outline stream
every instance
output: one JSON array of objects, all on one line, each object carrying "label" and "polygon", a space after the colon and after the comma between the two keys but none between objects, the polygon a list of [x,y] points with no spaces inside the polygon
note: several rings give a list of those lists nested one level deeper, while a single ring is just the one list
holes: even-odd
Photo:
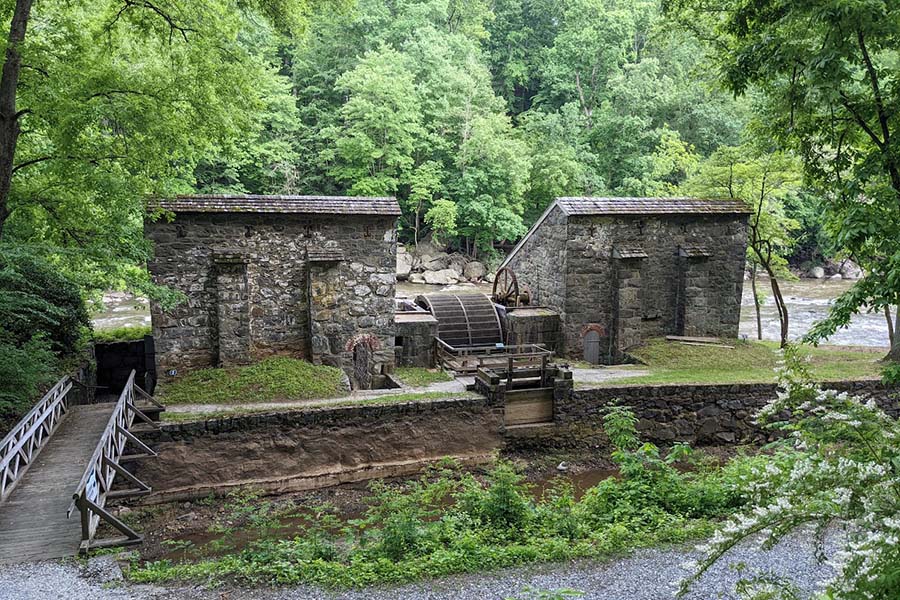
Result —
[{"label": "stream", "polygon": [[[781,285],[790,316],[790,337],[795,340],[806,333],[814,322],[825,317],[835,298],[852,286],[852,281],[801,279],[796,281],[784,282]],[[122,292],[111,292],[104,295],[104,309],[94,312],[93,321],[96,328],[103,329],[127,326],[150,325],[150,314],[147,301]],[[881,313],[863,313],[854,317],[850,327],[837,333],[828,340],[829,344],[888,347],[887,323]],[[414,297],[419,294],[448,291],[491,293],[491,284],[439,286],[401,282],[397,286],[397,296]],[[779,324],[776,309],[767,280],[760,280],[760,290],[766,293],[762,309],[763,339],[778,340]],[[756,327],[752,295],[749,282],[745,282],[742,303],[740,333],[752,339],[756,338]]]}]

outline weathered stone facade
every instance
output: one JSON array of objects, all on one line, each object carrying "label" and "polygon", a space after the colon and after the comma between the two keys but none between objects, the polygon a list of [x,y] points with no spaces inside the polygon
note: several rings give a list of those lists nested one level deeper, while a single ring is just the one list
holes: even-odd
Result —
[{"label": "weathered stone facade", "polygon": [[531,289],[532,304],[548,307],[558,312],[562,321],[561,353],[598,363],[620,362],[626,350],[645,339],[667,335],[737,337],[746,249],[748,211],[742,203],[683,199],[596,199],[558,198],[503,264],[515,271],[520,285]]},{"label": "weathered stone facade", "polygon": [[274,354],[289,355],[343,368],[359,388],[373,385],[394,365],[394,309],[397,203],[392,199],[292,197],[194,196],[159,203],[159,208],[175,215],[173,219],[146,220],[145,233],[155,246],[155,255],[149,266],[156,282],[185,294],[188,300],[168,312],[155,303],[150,306],[155,340],[159,375],[200,367],[243,364]]},{"label": "weathered stone facade", "polygon": [[438,332],[438,322],[431,314],[420,309],[419,311],[397,312],[395,319],[397,330],[395,347],[396,353],[396,365],[406,367],[433,367],[435,362],[434,350],[435,344],[434,340]]}]

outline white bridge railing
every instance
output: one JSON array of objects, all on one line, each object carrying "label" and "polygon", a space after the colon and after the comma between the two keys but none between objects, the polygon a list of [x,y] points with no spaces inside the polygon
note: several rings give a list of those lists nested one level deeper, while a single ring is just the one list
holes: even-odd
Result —
[{"label": "white bridge railing", "polygon": [[[107,425],[75,491],[66,516],[70,516],[76,508],[80,511],[82,536],[81,547],[82,552],[97,548],[136,544],[141,542],[143,537],[104,508],[108,499],[126,496],[148,494],[152,489],[123,467],[121,462],[140,458],[155,457],[156,453],[142,442],[129,431],[136,419],[158,429],[158,425],[136,406],[136,396],[161,409],[162,405],[134,383],[135,371],[132,371],[111,415]],[[120,532],[123,536],[95,541],[95,536],[101,520]],[[117,475],[133,486],[127,489],[112,490]],[[137,454],[126,455],[125,450],[128,443],[138,450]]]},{"label": "white bridge railing", "polygon": [[59,425],[62,418],[68,410],[68,396],[73,386],[73,379],[64,375],[19,422],[0,443],[0,503],[7,499]]}]

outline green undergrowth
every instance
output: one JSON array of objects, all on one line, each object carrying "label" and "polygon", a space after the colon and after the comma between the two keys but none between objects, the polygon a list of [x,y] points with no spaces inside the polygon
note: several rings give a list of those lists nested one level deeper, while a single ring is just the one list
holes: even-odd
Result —
[{"label": "green undergrowth", "polygon": [[124,326],[120,327],[107,329],[96,329],[93,333],[93,340],[97,343],[108,343],[141,340],[146,336],[151,334],[151,326]]},{"label": "green undergrowth", "polygon": [[405,385],[413,387],[422,387],[437,383],[453,381],[452,377],[442,370],[438,369],[430,369],[418,367],[397,367],[394,373],[395,378]]},{"label": "green undergrowth", "polygon": [[[449,465],[434,468],[419,479],[400,484],[372,481],[364,513],[358,518],[343,521],[336,510],[327,506],[303,507],[310,516],[296,535],[280,535],[265,501],[246,503],[256,518],[228,519],[244,528],[261,527],[259,535],[245,547],[221,553],[223,541],[209,542],[217,548],[193,548],[190,560],[134,561],[127,573],[130,580],[143,583],[179,580],[214,585],[231,582],[241,585],[285,585],[308,584],[340,588],[415,581],[459,573],[478,572],[535,562],[611,557],[639,547],[681,542],[709,535],[718,521],[745,504],[744,486],[765,463],[789,461],[788,455],[742,457],[720,467],[684,446],[677,446],[664,457],[655,445],[641,443],[635,432],[636,419],[628,409],[612,409],[605,419],[606,430],[617,451],[612,455],[621,472],[578,495],[571,481],[561,477],[538,497],[510,463],[499,462],[480,478]],[[233,524],[223,535],[234,534]]]},{"label": "green undergrowth", "polygon": [[[597,385],[631,385],[697,383],[774,383],[778,344],[774,342],[753,342],[741,340],[723,340],[720,346],[706,345],[688,345],[657,338],[629,352],[641,364],[639,368],[650,373],[633,377],[612,379]],[[821,381],[843,380],[879,377],[882,366],[879,362],[881,355],[869,348],[835,347],[822,346],[806,348],[811,360],[809,365],[812,376]]]},{"label": "green undergrowth", "polygon": [[331,398],[342,395],[342,372],[337,368],[312,364],[305,361],[287,357],[272,357],[248,366],[228,368],[210,368],[193,371],[173,381],[161,382],[157,396],[166,404],[218,404],[247,403],[288,400],[301,400]]},{"label": "green undergrowth", "polygon": [[456,398],[471,398],[479,396],[471,392],[421,392],[412,393],[393,394],[368,398],[317,402],[312,402],[298,406],[287,406],[281,409],[269,407],[261,408],[255,408],[251,405],[232,408],[224,410],[188,412],[163,412],[161,418],[166,422],[186,422],[285,411],[297,411],[309,409],[350,407],[355,406],[384,405],[411,402],[420,402]]}]

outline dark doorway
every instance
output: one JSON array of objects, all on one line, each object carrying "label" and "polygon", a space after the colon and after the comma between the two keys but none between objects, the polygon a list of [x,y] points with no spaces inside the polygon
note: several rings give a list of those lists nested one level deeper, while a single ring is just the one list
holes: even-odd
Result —
[{"label": "dark doorway", "polygon": [[357,389],[372,389],[372,362],[373,354],[371,349],[367,343],[363,342],[358,344],[354,347],[353,364],[354,381]]}]

